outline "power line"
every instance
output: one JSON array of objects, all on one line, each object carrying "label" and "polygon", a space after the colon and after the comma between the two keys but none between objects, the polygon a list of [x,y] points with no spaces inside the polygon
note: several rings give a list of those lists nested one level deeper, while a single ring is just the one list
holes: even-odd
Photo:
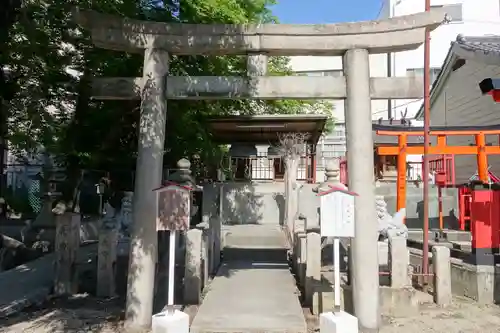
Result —
[{"label": "power line", "polygon": [[[419,100],[413,100],[396,106],[392,107],[393,110],[403,108],[401,107],[405,107],[414,103],[422,102],[422,99],[417,99]],[[383,109],[380,109],[371,113],[374,115],[382,113],[386,113],[387,112],[387,108]]]}]

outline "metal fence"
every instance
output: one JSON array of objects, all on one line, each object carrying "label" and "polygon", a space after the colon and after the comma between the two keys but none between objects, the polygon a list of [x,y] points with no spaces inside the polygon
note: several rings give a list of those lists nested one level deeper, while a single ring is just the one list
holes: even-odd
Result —
[{"label": "metal fence", "polygon": [[[231,157],[231,165],[226,176],[230,179],[236,181],[267,180],[275,180],[279,181],[284,179],[285,173],[285,163],[283,158],[276,156],[254,156],[250,157]],[[311,156],[302,156],[299,161],[297,176],[297,180],[309,180],[312,176]]]}]

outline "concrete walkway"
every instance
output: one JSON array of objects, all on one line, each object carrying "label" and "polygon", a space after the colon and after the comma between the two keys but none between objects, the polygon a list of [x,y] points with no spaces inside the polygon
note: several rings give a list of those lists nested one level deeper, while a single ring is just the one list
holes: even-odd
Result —
[{"label": "concrete walkway", "polygon": [[276,226],[258,225],[230,227],[226,239],[226,247],[224,251],[224,261],[217,275],[209,286],[209,290],[202,303],[192,323],[190,333],[236,332],[243,333],[249,332],[284,333],[306,333],[307,329],[302,309],[298,299],[298,294],[294,279],[289,270],[286,251],[284,233]]}]

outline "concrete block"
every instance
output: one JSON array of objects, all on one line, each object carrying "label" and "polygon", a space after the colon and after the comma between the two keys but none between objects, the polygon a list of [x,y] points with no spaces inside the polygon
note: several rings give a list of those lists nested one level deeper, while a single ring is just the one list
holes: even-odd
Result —
[{"label": "concrete block", "polygon": [[163,312],[153,315],[152,320],[152,333],[189,333],[189,317],[186,313],[176,310],[172,314],[166,313],[168,312]]},{"label": "concrete block", "polygon": [[305,290],[305,302],[308,306],[312,304],[313,294],[317,285],[321,282],[321,237],[319,233],[313,232],[308,232],[306,238],[306,263]]},{"label": "concrete block", "polygon": [[389,265],[389,244],[385,242],[378,242],[378,254],[379,266],[385,266]]},{"label": "concrete block", "polygon": [[[426,303],[432,303],[432,296],[410,287],[400,288],[393,288],[382,286],[379,289],[380,310],[382,314],[394,317],[402,317],[415,316],[420,314],[420,305]],[[343,309],[348,312],[354,313],[354,307],[352,297],[352,287],[345,285],[342,287],[343,297]]]},{"label": "concrete block", "polygon": [[335,313],[329,312],[320,314],[320,333],[359,333],[358,324],[358,319],[350,314],[341,310],[340,312]]},{"label": "concrete block", "polygon": [[439,305],[446,305],[451,304],[452,300],[451,273],[450,250],[449,248],[441,246],[434,246],[432,249],[432,254],[434,277],[434,301]]},{"label": "concrete block", "polygon": [[202,231],[198,229],[191,229],[186,234],[186,249],[185,266],[184,289],[184,302],[187,304],[199,304],[201,300],[202,280]]},{"label": "concrete block", "polygon": [[[334,308],[334,301],[335,303],[334,296],[333,286],[329,283],[322,282],[315,290],[313,297],[312,306],[311,310],[313,314],[318,315],[324,312],[332,311]],[[341,290],[341,308],[343,308],[344,300],[344,294]]]},{"label": "concrete block", "polygon": [[98,255],[97,282],[97,295],[101,297],[110,297],[115,295],[115,284],[116,264],[117,256],[118,234],[119,233],[117,228],[108,228],[102,227],[99,232]]},{"label": "concrete block", "polygon": [[453,294],[470,298],[481,304],[492,304],[500,301],[500,294],[498,286],[498,277],[500,272],[495,266],[475,265],[460,262],[455,262],[451,264],[451,275],[452,285],[451,285]]},{"label": "concrete block", "polygon": [[417,315],[420,313],[421,293],[413,288],[391,288],[382,286],[380,289],[380,299],[381,311],[383,314],[395,317],[404,317]]},{"label": "concrete block", "polygon": [[472,236],[470,232],[466,231],[450,230],[444,230],[443,233],[445,239],[450,242],[469,242],[472,240]]},{"label": "concrete block", "polygon": [[408,282],[408,278],[409,255],[408,250],[406,244],[406,238],[399,236],[393,236],[389,238],[389,263],[391,275],[391,288],[401,288],[405,286]]}]

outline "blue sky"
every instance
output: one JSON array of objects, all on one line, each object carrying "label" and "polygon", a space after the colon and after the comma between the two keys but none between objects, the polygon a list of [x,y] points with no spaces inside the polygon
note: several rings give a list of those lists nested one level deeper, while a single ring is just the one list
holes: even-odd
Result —
[{"label": "blue sky", "polygon": [[332,23],[375,19],[381,7],[382,0],[278,0],[278,4],[272,7],[273,14],[279,18],[280,23],[311,24]]}]

